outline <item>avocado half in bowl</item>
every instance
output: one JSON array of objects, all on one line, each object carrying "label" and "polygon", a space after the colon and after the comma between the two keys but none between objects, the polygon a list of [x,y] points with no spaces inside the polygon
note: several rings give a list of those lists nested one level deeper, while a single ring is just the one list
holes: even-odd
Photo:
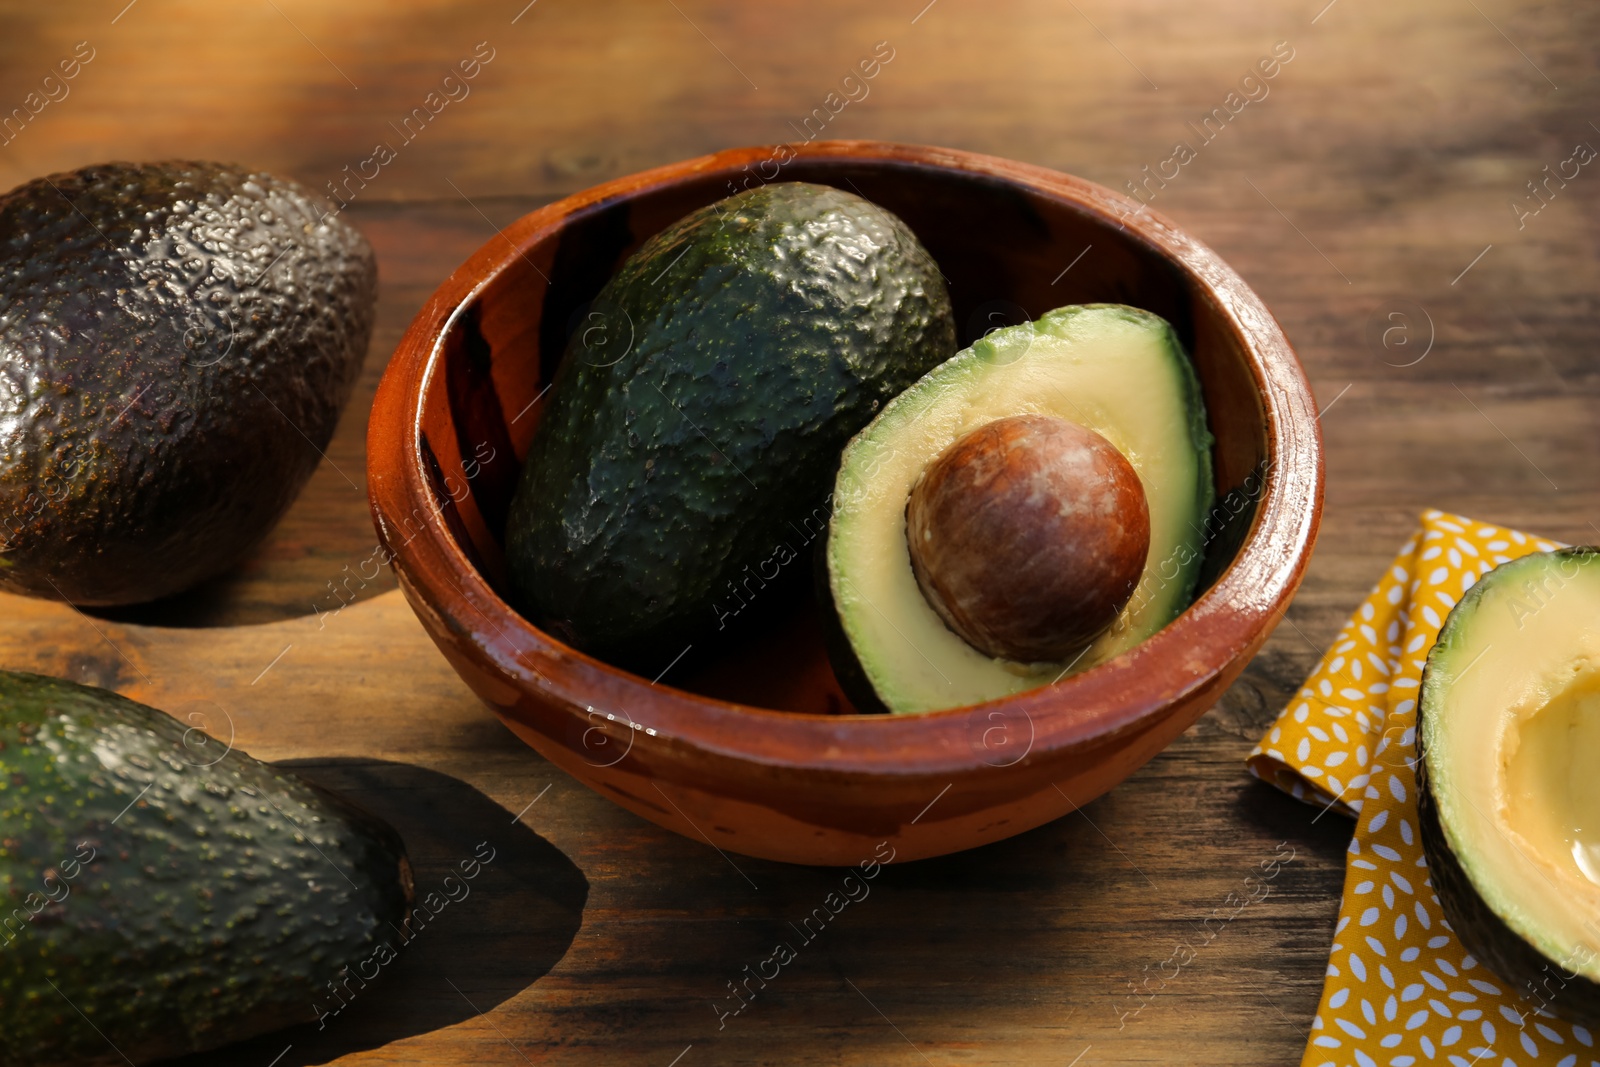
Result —
[{"label": "avocado half in bowl", "polygon": [[[1042,168],[954,150],[865,142],[819,142],[732,150],[605,183],[528,214],[483,247],[433,294],[402,340],[381,383],[369,427],[369,487],[375,522],[409,601],[453,667],[510,728],[553,763],[634,813],[723,850],[808,864],[854,864],[889,840],[902,860],[943,854],[998,840],[1055,819],[1113,787],[1180,734],[1224,692],[1264,641],[1297,588],[1317,532],[1323,477],[1314,400],[1286,338],[1259,298],[1210,250],[1137,203],[1091,183]],[[544,405],[540,400],[596,296],[630,253],[686,215],[743,189],[790,180],[849,190],[903,219],[944,273],[960,346],[1070,304],[1123,304],[1165,319],[1189,360],[1212,432],[1209,491],[1218,504],[1200,522],[1203,553],[1181,564],[1192,571],[1194,600],[1175,620],[1088,670],[983,703],[912,715],[861,715],[835,677],[824,647],[828,628],[805,581],[776,580],[739,613],[740,640],[630,672],[583,653],[516,613],[504,548],[508,511]],[[807,567],[829,517],[798,523],[786,574]]]}]

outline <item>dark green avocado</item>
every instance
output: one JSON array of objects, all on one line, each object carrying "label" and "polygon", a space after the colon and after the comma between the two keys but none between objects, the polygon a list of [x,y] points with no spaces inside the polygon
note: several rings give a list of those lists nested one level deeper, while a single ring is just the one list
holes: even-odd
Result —
[{"label": "dark green avocado", "polygon": [[315,786],[224,746],[154,709],[106,691],[34,675],[0,673],[0,1067],[138,1063],[208,1049],[281,1027],[314,1021],[338,971],[365,959],[406,921],[411,901],[411,874],[403,844],[389,826]]},{"label": "dark green avocado", "polygon": [[744,192],[690,214],[647,241],[604,287],[573,335],[528,454],[508,520],[507,553],[514,604],[534,622],[586,652],[641,670],[658,671],[690,643],[749,622],[743,608],[788,566],[803,588],[805,565],[787,545],[807,543],[826,521],[828,492],[841,446],[891,398],[956,350],[948,292],[936,264],[901,219],[852,193],[812,184],[780,183]]},{"label": "dark green avocado", "polygon": [[36,180],[0,197],[0,589],[87,605],[127,604],[163,597],[233,567],[268,533],[315,469],[359,374],[373,324],[377,261],[366,239],[293,184],[241,168],[194,161],[139,165],[114,163]]}]

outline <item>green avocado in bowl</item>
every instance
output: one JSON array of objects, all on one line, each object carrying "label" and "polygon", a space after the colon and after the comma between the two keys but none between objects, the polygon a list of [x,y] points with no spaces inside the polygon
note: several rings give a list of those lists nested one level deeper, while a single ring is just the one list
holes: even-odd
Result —
[{"label": "green avocado in bowl", "polygon": [[[1204,553],[1202,529],[1213,502],[1210,430],[1194,369],[1170,325],[1149,312],[1116,304],[1059,308],[1036,321],[992,332],[902,393],[845,448],[837,480],[826,552],[826,582],[841,639],[830,645],[836,670],[858,707],[907,713],[976,704],[1050,683],[1129,649],[1175,618],[1191,602]],[[982,527],[957,548],[984,566],[975,576],[1007,594],[985,607],[999,625],[1039,613],[1030,591],[1041,590],[1068,624],[1083,616],[1082,592],[1110,583],[1112,592],[1088,629],[1068,626],[1068,639],[1052,648],[1013,634],[1015,651],[968,636],[924,574],[917,555],[940,531],[908,520],[908,506],[941,456],[1000,420],[1030,416],[1081,426],[1128,459],[1147,518],[1144,537],[1124,552],[1133,563],[1114,576],[1101,576],[1096,565],[1119,550],[1121,502],[1071,498],[1088,478],[1045,486],[1034,469],[983,471],[979,488],[957,503],[964,523]],[[1059,522],[1061,513],[1094,508],[1114,512],[1109,523]],[[1008,478],[1027,478],[1020,507],[995,495]]]},{"label": "green avocado in bowl", "polygon": [[[1210,435],[1195,372],[1173,329],[1155,314],[1120,305],[1076,305],[989,335],[956,355],[951,311],[940,268],[900,220],[858,196],[822,186],[783,182],[736,195],[694,212],[651,238],[608,281],[572,335],[511,504],[506,543],[511,590],[525,614],[578,648],[625,666],[658,670],[723,621],[755,568],[800,525],[826,519],[826,613],[836,674],[860,711],[920,712],[971,704],[1032,688],[1096,664],[1148,637],[1189,605],[1200,569],[1200,528],[1213,502]],[[958,439],[1029,416],[1042,420],[1023,494],[1007,502],[997,495],[1009,474],[968,464],[965,495],[946,500],[929,530],[907,522],[929,473]],[[1074,452],[1072,432],[1104,462]],[[1100,498],[1120,484],[1125,499]]]},{"label": "green avocado in bowl", "polygon": [[651,238],[625,262],[598,295],[570,341],[524,465],[507,524],[506,550],[512,595],[525,615],[580,649],[654,674],[689,644],[718,628],[739,575],[769,557],[797,521],[825,504],[841,446],[891,398],[955,351],[955,332],[948,294],[936,263],[897,217],[849,192],[807,183],[778,183],[733,196],[691,214]]}]

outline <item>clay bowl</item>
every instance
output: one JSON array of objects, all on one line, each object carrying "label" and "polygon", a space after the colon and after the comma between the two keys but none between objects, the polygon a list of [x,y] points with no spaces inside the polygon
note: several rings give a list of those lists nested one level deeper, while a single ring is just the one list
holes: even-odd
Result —
[{"label": "clay bowl", "polygon": [[[1287,339],[1261,301],[1213,251],[1123,196],[1063,173],[961,151],[870,142],[821,142],[798,147],[736,149],[605,183],[530,213],[487,242],[432,295],[395,351],[376,398],[368,433],[371,510],[406,597],[455,670],[519,737],[572,776],[641,817],[725,851],[809,864],[857,864],[888,841],[899,861],[944,854],[1002,839],[1059,817],[1110,789],[1177,737],[1219,697],[1265,640],[1297,587],[1317,533],[1323,477],[1314,400]],[[803,180],[851,189],[901,215],[947,274],[962,341],[1075,301],[1137,304],[1169,319],[1193,354],[1210,414],[1218,496],[1226,503],[1208,539],[1203,595],[1172,625],[1119,658],[1049,687],[984,705],[913,717],[857,715],[834,683],[808,591],[798,589],[744,644],[672,669],[658,684],[583,655],[522,619],[504,600],[502,533],[508,503],[541,408],[537,402],[588,302],[622,260],[650,235],[692,210],[761,180]]]}]

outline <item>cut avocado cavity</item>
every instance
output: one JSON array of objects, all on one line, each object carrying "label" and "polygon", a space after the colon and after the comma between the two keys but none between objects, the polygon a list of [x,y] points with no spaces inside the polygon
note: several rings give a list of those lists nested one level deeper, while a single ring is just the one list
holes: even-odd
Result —
[{"label": "cut avocado cavity", "polygon": [[1419,819],[1433,880],[1446,916],[1466,947],[1517,988],[1558,968],[1567,983],[1555,1000],[1556,1011],[1576,1018],[1600,1022],[1600,777],[1595,772],[1600,763],[1600,549],[1578,548],[1525,556],[1497,568],[1479,581],[1453,609],[1427,661],[1421,692],[1418,740]]},{"label": "cut avocado cavity", "polygon": [[[830,648],[840,680],[860,709],[913,713],[975,704],[1031,689],[1103,662],[1147,638],[1189,605],[1203,559],[1205,519],[1213,503],[1211,441],[1198,382],[1188,357],[1170,326],[1155,314],[1126,306],[1101,304],[1059,308],[1035,322],[997,330],[930,372],[891,402],[845,449],[836,483],[824,566],[838,629]],[[907,542],[906,505],[913,486],[934,459],[959,438],[988,423],[1018,415],[1042,415],[1066,420],[1100,434],[1125,456],[1138,476],[1148,505],[1149,549],[1141,576],[1131,598],[1108,630],[1067,662],[1025,663],[986,656],[952,631],[924,596],[912,568]]]}]

